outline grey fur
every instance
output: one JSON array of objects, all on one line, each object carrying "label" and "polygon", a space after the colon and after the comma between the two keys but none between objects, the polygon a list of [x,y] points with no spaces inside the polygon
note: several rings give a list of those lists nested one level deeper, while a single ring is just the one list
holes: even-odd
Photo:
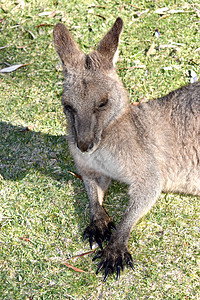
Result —
[{"label": "grey fur", "polygon": [[[61,24],[57,24],[54,29],[54,36],[55,48],[63,63],[64,76],[63,107],[69,123],[68,134],[68,141],[71,152],[75,160],[77,168],[82,176],[90,201],[90,224],[85,231],[84,238],[89,238],[90,246],[95,241],[102,247],[102,243],[106,238],[110,239],[108,245],[97,254],[97,258],[101,258],[98,270],[105,269],[105,281],[110,272],[116,271],[118,278],[124,262],[133,267],[132,258],[127,249],[127,243],[131,229],[141,217],[145,215],[154,204],[162,191],[200,195],[200,82],[183,87],[159,99],[135,106],[129,104],[127,94],[115,71],[114,62],[123,25],[122,19],[118,18],[112,28],[103,39],[96,50],[87,56],[79,50],[66,27]],[[112,232],[114,225],[102,207],[103,198],[111,179],[119,180],[129,185],[130,200],[124,216],[116,229]]]}]

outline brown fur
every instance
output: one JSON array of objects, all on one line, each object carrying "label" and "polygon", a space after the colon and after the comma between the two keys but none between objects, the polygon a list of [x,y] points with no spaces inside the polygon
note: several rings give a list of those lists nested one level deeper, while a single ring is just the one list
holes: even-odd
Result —
[{"label": "brown fur", "polygon": [[[119,42],[119,38],[123,25],[122,19],[118,18],[112,28],[102,40],[96,50],[87,56],[79,50],[66,27],[61,24],[57,24],[54,29],[54,35],[55,47],[62,61],[65,78],[62,103],[69,123],[68,134],[68,142],[78,169],[83,178],[90,202],[90,224],[85,231],[84,238],[89,238],[90,246],[95,240],[102,249],[95,258],[101,258],[97,274],[101,269],[105,269],[105,281],[110,272],[117,271],[117,279],[125,261],[133,269],[132,258],[127,249],[128,239],[131,229],[144,214],[146,214],[159,197],[161,191],[168,191],[200,195],[200,86],[199,82],[181,88],[159,99],[135,106],[129,104],[127,94],[115,71],[114,62]],[[102,207],[103,198],[112,178],[129,184],[130,200],[124,216],[116,230],[110,232],[114,225]],[[103,250],[102,243],[106,238],[110,239],[108,244]]]}]

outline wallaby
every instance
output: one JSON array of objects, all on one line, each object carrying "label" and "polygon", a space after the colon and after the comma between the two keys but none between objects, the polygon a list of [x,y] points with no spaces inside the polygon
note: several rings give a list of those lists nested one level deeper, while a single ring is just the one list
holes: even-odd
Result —
[{"label": "wallaby", "polygon": [[[116,272],[118,280],[125,263],[134,269],[132,257],[127,248],[128,238],[132,228],[149,210],[155,203],[162,191],[200,195],[200,81],[176,90],[161,98],[137,105],[137,106],[129,104],[127,93],[116,73],[115,65],[120,35],[123,27],[123,22],[121,18],[117,18],[112,28],[99,43],[97,50],[87,55],[80,51],[67,28],[59,22],[54,29],[54,38],[55,48],[62,62],[64,75],[64,87],[62,100],[63,108],[68,120],[68,143],[78,169],[83,179],[90,202],[90,224],[84,232],[84,239],[89,238],[90,247],[96,241],[101,249],[94,258],[101,258],[97,272],[104,270],[104,282],[110,273]],[[112,179],[120,181],[129,185],[130,200],[123,218],[115,230],[113,223],[102,207],[104,195]],[[108,245],[103,250],[102,243],[108,238]]]}]

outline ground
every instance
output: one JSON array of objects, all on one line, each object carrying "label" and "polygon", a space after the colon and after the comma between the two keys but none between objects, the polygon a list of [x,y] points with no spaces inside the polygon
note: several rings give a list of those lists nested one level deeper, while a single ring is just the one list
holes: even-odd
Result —
[{"label": "ground", "polygon": [[[121,40],[118,65],[118,73],[127,89],[132,103],[159,97],[174,89],[198,79],[200,72],[200,3],[196,1],[100,1],[49,1],[45,0],[19,1],[2,0],[0,7],[0,30],[1,34],[0,55],[0,69],[21,64],[21,68],[5,73],[0,70],[0,140],[0,271],[0,299],[167,299],[200,299],[200,244],[200,207],[198,198],[184,195],[162,194],[156,205],[139,223],[132,232],[129,242],[129,249],[133,256],[135,271],[125,269],[118,283],[113,275],[103,284],[101,273],[96,276],[96,263],[92,262],[93,254],[79,255],[90,251],[88,243],[82,243],[82,234],[89,221],[87,196],[81,180],[75,176],[76,171],[73,160],[69,153],[65,137],[67,127],[60,102],[61,98],[63,77],[59,60],[53,46],[53,26],[58,22],[62,22],[67,26],[82,50],[87,53],[96,46],[118,16],[124,19],[124,29]],[[128,200],[127,187],[114,181],[106,197],[104,207],[117,225],[122,216]],[[70,266],[78,268],[74,270]]]}]

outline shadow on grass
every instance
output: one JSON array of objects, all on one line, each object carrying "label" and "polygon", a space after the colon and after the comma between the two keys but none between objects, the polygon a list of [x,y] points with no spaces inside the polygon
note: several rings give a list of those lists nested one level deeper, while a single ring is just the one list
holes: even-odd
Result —
[{"label": "shadow on grass", "polygon": [[[67,184],[69,180],[73,182],[75,216],[80,228],[80,234],[83,234],[83,225],[86,226],[89,221],[89,201],[82,181],[69,173],[70,172],[76,172],[75,165],[69,151],[65,135],[56,135],[46,134],[29,130],[4,122],[0,122],[0,175],[4,180],[11,181],[20,181],[30,172],[35,170],[40,172],[45,175],[63,183]],[[121,216],[124,212],[126,203],[128,199],[127,191],[123,184],[114,183],[109,190],[105,203],[105,208],[109,215],[115,219],[115,214]],[[113,198],[114,198],[115,205],[113,208]],[[120,213],[118,211],[120,206]]]},{"label": "shadow on grass", "polygon": [[73,162],[69,152],[66,139],[64,135],[59,136],[55,135],[45,134],[40,132],[36,132],[4,122],[0,122],[0,173],[2,178],[6,180],[18,181],[24,178],[31,169],[35,169],[57,180],[63,179],[68,182],[70,176],[68,172],[73,168]]},{"label": "shadow on grass", "polygon": [[[69,172],[75,172],[75,165],[68,149],[66,138],[64,135],[54,135],[37,132],[30,130],[4,122],[0,122],[0,177],[7,181],[21,181],[30,172],[35,170],[45,175],[65,184],[73,180],[73,184],[75,203],[75,212],[77,220],[81,224],[85,221],[81,219],[82,212],[88,201],[86,195],[82,190],[83,186],[79,179],[70,174]],[[80,206],[80,198],[85,200]]]}]

